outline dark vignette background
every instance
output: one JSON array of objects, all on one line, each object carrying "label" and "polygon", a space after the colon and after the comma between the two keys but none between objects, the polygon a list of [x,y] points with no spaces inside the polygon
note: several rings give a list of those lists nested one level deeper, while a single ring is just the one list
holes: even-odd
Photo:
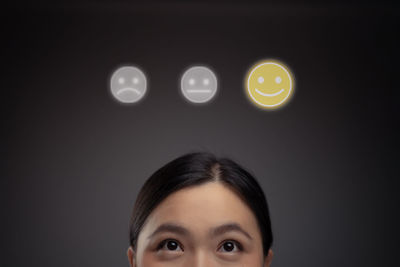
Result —
[{"label": "dark vignette background", "polygon": [[[140,187],[150,174],[168,161],[187,152],[205,150],[233,158],[253,172],[263,186],[270,205],[275,241],[273,267],[301,266],[308,267],[392,266],[387,214],[397,206],[394,197],[397,159],[394,128],[398,120],[398,69],[395,61],[396,37],[399,27],[399,7],[383,2],[316,2],[300,3],[287,1],[257,2],[184,2],[75,1],[62,4],[23,4],[2,9],[3,64],[1,98],[2,130],[1,190],[2,206],[1,266],[128,266],[125,252],[128,245],[128,222],[133,203]],[[256,109],[245,97],[243,83],[245,72],[255,61],[273,57],[287,64],[294,73],[296,81],[295,95],[289,105],[280,110],[269,112]],[[183,100],[179,92],[179,78],[185,68],[196,63],[208,64],[215,70],[220,82],[219,93],[213,102],[204,106],[194,106]],[[140,65],[149,78],[149,91],[144,100],[134,106],[121,106],[110,97],[108,85],[110,75],[120,64]]]}]

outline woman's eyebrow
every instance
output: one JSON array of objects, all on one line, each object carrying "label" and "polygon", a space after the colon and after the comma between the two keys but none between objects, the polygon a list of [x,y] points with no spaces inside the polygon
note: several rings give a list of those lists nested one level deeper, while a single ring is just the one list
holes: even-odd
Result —
[{"label": "woman's eyebrow", "polygon": [[[209,233],[210,236],[216,236],[221,235],[228,232],[235,231],[240,233],[244,235],[249,239],[251,240],[253,239],[250,234],[247,233],[239,224],[235,223],[227,223],[222,225],[212,228]],[[190,236],[190,234],[189,230],[182,226],[178,224],[172,223],[164,223],[159,226],[153,233],[148,236],[148,239],[150,239],[156,235],[162,232],[169,232],[174,233],[185,236]]]},{"label": "woman's eyebrow", "polygon": [[210,230],[210,236],[214,236],[221,235],[228,232],[233,231],[239,232],[240,233],[244,235],[249,239],[251,240],[253,239],[250,234],[247,233],[239,224],[235,223],[228,223],[221,225]]},{"label": "woman's eyebrow", "polygon": [[162,232],[170,232],[185,236],[189,236],[190,234],[190,232],[185,228],[184,227],[174,223],[163,223],[165,224],[161,224],[153,233],[148,236],[148,240],[157,234],[158,234]]}]

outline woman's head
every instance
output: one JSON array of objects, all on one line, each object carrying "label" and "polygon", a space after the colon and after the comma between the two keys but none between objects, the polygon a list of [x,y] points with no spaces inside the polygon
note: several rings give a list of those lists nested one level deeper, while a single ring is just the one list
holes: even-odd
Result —
[{"label": "woman's head", "polygon": [[131,265],[137,267],[178,266],[269,266],[272,256],[272,233],[268,207],[263,191],[252,175],[230,159],[224,158],[219,159],[209,153],[191,153],[177,158],[156,171],[146,182],[139,193],[133,211],[130,227],[130,246],[128,250],[128,255]]}]

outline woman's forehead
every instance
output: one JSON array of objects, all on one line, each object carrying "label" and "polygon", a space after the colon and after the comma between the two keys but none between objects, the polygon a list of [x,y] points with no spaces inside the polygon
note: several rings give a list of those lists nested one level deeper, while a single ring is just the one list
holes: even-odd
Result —
[{"label": "woman's forehead", "polygon": [[175,192],[170,195],[155,208],[148,218],[147,222],[152,229],[163,223],[172,221],[181,225],[184,225],[195,230],[207,230],[212,227],[223,224],[227,222],[232,222],[241,225],[254,233],[258,231],[256,218],[249,207],[243,201],[238,195],[226,186],[218,182],[211,182],[204,184],[185,188]]}]

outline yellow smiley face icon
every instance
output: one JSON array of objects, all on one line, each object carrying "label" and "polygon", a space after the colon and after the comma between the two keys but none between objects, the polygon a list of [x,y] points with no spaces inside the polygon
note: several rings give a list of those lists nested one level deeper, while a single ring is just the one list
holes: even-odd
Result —
[{"label": "yellow smiley face icon", "polygon": [[246,77],[246,91],[251,101],[259,107],[266,109],[274,109],[282,107],[289,100],[293,93],[294,82],[291,74],[286,66],[281,63],[274,61],[264,61],[257,64],[250,69]]}]

